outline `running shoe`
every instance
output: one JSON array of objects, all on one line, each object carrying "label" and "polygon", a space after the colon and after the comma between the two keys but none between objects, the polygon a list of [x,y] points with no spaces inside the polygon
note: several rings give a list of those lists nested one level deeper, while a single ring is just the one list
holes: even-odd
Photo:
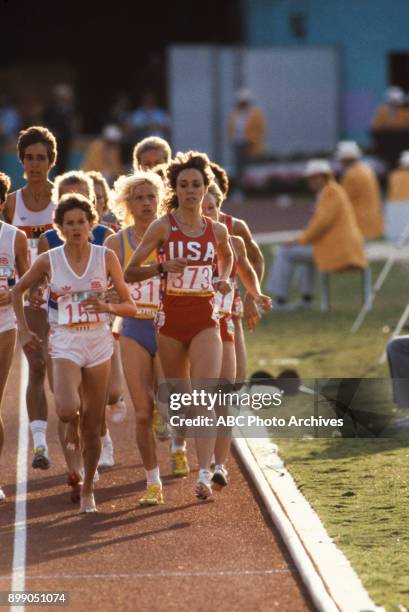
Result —
[{"label": "running shoe", "polygon": [[162,490],[162,484],[151,484],[147,486],[145,494],[139,499],[139,504],[142,506],[151,506],[163,504],[164,502]]},{"label": "running shoe", "polygon": [[50,462],[48,457],[48,453],[46,447],[41,446],[34,449],[34,456],[32,462],[32,469],[38,469],[45,470],[50,467]]},{"label": "running shoe", "polygon": [[186,450],[179,449],[174,452],[171,452],[171,468],[173,476],[187,476],[190,471],[189,462],[188,464],[187,454]]},{"label": "running shoe", "polygon": [[201,500],[205,500],[211,498],[213,494],[212,487],[211,476],[211,472],[207,471],[201,470],[201,473],[195,487],[195,494],[197,498]]},{"label": "running shoe", "polygon": [[114,404],[107,406],[107,416],[110,421],[117,424],[123,422],[125,419],[127,411],[127,407],[124,398],[120,397],[118,401]]},{"label": "running shoe", "polygon": [[98,467],[104,468],[107,467],[113,467],[115,463],[114,458],[114,451],[112,441],[102,445],[100,457],[98,464]]},{"label": "running shoe", "polygon": [[91,495],[87,496],[81,496],[80,503],[80,514],[96,513],[97,511],[96,505],[95,503],[94,494],[92,493]]},{"label": "running shoe", "polygon": [[6,498],[6,496],[2,488],[0,486],[0,502],[5,500]]},{"label": "running shoe", "polygon": [[153,422],[152,427],[157,439],[161,441],[169,440],[170,434],[169,430],[168,425],[161,415],[156,405],[155,404],[153,412]]},{"label": "running shoe", "polygon": [[223,465],[216,465],[214,472],[212,476],[212,486],[215,491],[221,491],[228,483],[228,473],[226,469]]},{"label": "running shoe", "polygon": [[72,489],[70,494],[70,498],[73,503],[77,503],[80,502],[80,497],[82,480],[80,475],[74,472],[67,475],[67,483]]}]

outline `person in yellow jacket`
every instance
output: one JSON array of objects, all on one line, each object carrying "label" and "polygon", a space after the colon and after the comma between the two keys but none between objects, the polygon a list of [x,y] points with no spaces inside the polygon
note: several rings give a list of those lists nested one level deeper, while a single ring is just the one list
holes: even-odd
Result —
[{"label": "person in yellow jacket", "polygon": [[352,141],[344,141],[339,143],[336,152],[336,157],[341,163],[343,169],[343,173],[340,182],[347,193],[350,200],[353,206],[358,224],[365,239],[367,240],[376,238],[382,235],[384,230],[383,215],[379,185],[375,172],[366,164],[361,161],[362,153],[356,142]]},{"label": "person in yellow jacket", "polygon": [[125,172],[121,158],[121,146],[122,132],[116,125],[107,125],[102,131],[102,136],[91,142],[86,152],[82,167],[84,171],[100,171],[110,186],[121,175]]},{"label": "person in yellow jacket", "polygon": [[235,100],[235,107],[230,114],[228,128],[229,140],[232,146],[235,163],[235,172],[239,190],[242,180],[244,167],[250,161],[255,159],[263,154],[265,147],[266,124],[264,112],[254,104],[254,98],[252,92],[247,89],[243,89],[237,92]]},{"label": "person in yellow jacket", "polygon": [[[280,247],[277,251],[268,281],[268,288],[275,297],[275,310],[293,310],[297,308],[311,308],[314,291],[314,273],[316,269],[323,271],[342,271],[367,267],[363,236],[357,224],[352,206],[344,189],[334,180],[329,163],[325,160],[310,160],[304,174],[312,191],[316,192],[318,197],[313,215],[307,226],[296,239]],[[301,264],[301,273],[299,281],[299,289],[302,296],[301,301],[291,305],[287,304],[289,285],[295,265]]]},{"label": "person in yellow jacket", "polygon": [[380,105],[376,110],[372,124],[372,128],[375,130],[396,130],[409,129],[409,108],[405,104],[405,94],[401,88],[394,86],[388,88],[385,93],[385,103]]},{"label": "person in yellow jacket", "polygon": [[388,179],[387,194],[385,208],[385,234],[388,240],[397,241],[401,237],[402,233],[409,224],[409,150],[401,152],[399,163],[399,167],[390,172]]}]

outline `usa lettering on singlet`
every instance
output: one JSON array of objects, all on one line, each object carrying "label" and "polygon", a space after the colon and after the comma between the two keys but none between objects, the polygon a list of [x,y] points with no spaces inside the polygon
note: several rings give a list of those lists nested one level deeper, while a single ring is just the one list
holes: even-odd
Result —
[{"label": "usa lettering on singlet", "polygon": [[[9,290],[15,283],[15,244],[17,229],[11,225],[2,222],[0,225],[0,291],[5,290]],[[15,327],[15,319],[13,307],[10,303],[9,305],[0,307],[0,333],[7,330]]]},{"label": "usa lettering on singlet", "polygon": [[179,227],[175,217],[170,212],[169,217],[171,228],[170,236],[164,247],[165,260],[170,260],[183,257],[189,260],[188,265],[180,272],[168,272],[166,282],[166,295],[183,296],[214,296],[213,281],[213,269],[216,252],[215,245],[216,243],[212,227],[212,221],[204,216],[206,226],[202,234],[197,237],[190,237],[183,233]]},{"label": "usa lettering on singlet", "polygon": [[86,299],[91,296],[103,297],[108,287],[105,261],[106,247],[90,244],[90,253],[88,263],[84,273],[80,276],[73,271],[66,257],[64,246],[56,247],[48,252],[51,270],[49,308],[49,321],[51,326],[75,326],[89,324],[95,325],[107,323],[109,319],[108,313],[91,312],[85,309],[82,303]]},{"label": "usa lettering on singlet", "polygon": [[[127,283],[131,296],[135,303],[137,310],[134,317],[140,319],[152,319],[155,317],[160,305],[160,297],[161,283],[159,275],[139,282]],[[120,238],[121,250],[121,264],[124,271],[138,246],[134,242],[132,238],[131,228],[128,227],[118,232]],[[156,263],[156,252],[153,252],[142,264],[149,264]]]},{"label": "usa lettering on singlet", "polygon": [[29,246],[30,266],[38,255],[38,242],[42,233],[49,229],[52,229],[52,224],[55,205],[51,200],[45,209],[38,211],[33,211],[27,208],[23,200],[22,189],[19,189],[16,193],[16,203],[12,223],[16,227],[24,231],[28,240]]}]

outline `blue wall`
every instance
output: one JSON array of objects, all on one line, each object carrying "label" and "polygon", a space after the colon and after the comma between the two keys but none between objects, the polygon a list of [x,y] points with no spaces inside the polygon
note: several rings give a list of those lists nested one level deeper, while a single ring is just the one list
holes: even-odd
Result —
[{"label": "blue wall", "polygon": [[[364,143],[375,108],[382,100],[388,77],[388,66],[387,53],[399,51],[409,52],[409,0],[242,0],[245,43],[251,46],[293,45],[335,46],[340,49],[341,65],[341,127],[343,137],[356,138]],[[306,37],[300,41],[293,33],[289,25],[289,16],[294,13],[305,14]]]}]

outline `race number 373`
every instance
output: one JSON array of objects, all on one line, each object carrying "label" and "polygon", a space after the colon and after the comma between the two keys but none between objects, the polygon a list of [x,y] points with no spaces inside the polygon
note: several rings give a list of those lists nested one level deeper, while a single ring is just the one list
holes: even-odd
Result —
[{"label": "race number 373", "polygon": [[68,606],[69,602],[69,595],[65,592],[41,591],[37,592],[25,591],[0,591],[0,606]]}]

